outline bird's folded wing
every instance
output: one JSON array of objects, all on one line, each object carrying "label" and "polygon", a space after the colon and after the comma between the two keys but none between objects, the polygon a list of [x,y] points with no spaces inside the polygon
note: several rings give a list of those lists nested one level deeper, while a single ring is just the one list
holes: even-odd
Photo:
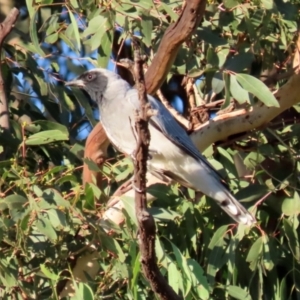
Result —
[{"label": "bird's folded wing", "polygon": [[[157,110],[157,114],[151,117],[149,123],[156,128],[161,131],[164,135],[181,149],[194,158],[206,167],[209,173],[213,175],[222,183],[227,187],[227,185],[224,180],[221,176],[198,150],[186,132],[177,122],[167,109],[158,101],[152,96],[148,95],[148,100],[153,109]],[[139,106],[139,102],[137,90],[133,89],[128,92],[128,100],[137,110]]]}]

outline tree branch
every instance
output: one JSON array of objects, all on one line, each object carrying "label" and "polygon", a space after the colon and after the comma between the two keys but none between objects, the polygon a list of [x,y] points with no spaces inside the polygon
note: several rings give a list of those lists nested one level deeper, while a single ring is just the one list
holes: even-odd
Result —
[{"label": "tree branch", "polygon": [[147,210],[146,183],[147,164],[149,143],[150,143],[150,133],[148,127],[148,120],[152,113],[148,103],[143,71],[143,61],[140,57],[140,51],[136,48],[134,52],[136,88],[138,92],[140,103],[140,110],[137,114],[137,118],[135,124],[135,130],[137,134],[137,147],[135,152],[134,169],[135,203],[136,214],[138,222],[139,238],[139,245],[141,256],[141,262],[144,273],[154,291],[159,295],[161,299],[181,299],[168,284],[162,275],[157,265],[157,260],[155,252],[155,241],[156,231],[154,218],[152,216]]},{"label": "tree branch", "polygon": [[[5,88],[5,84],[2,73],[1,68],[0,69],[0,127],[5,128],[3,129],[9,130],[9,121],[8,102],[6,97]],[[3,43],[8,34],[11,32],[13,26],[16,21],[19,14],[19,12],[17,8],[13,8],[11,11],[0,25],[0,56],[2,52]],[[1,66],[1,61],[0,64]]]},{"label": "tree branch", "polygon": [[281,87],[274,94],[280,105],[279,108],[266,106],[261,103],[258,103],[249,109],[242,109],[220,115],[201,125],[191,135],[192,139],[201,153],[203,151],[208,147],[215,142],[225,140],[230,136],[236,134],[249,131],[261,127],[265,125],[277,116],[300,101],[300,70],[299,66],[300,58],[300,36],[299,34],[297,45],[298,45],[298,49],[295,54],[293,63],[294,73],[287,82]]},{"label": "tree branch", "polygon": [[[89,135],[86,141],[84,154],[84,158],[89,158],[95,162],[100,169],[104,161],[107,156],[107,149],[109,145],[109,141],[106,136],[105,132],[101,124],[102,123],[97,123],[97,124]],[[90,183],[93,182],[93,177],[95,177],[97,186],[101,187],[102,178],[102,174],[98,172],[91,171],[86,163],[84,163],[83,168],[83,185],[88,182]]]},{"label": "tree branch", "polygon": [[145,75],[146,86],[148,93],[153,95],[162,84],[174,62],[178,52],[183,42],[187,40],[198,26],[204,14],[206,4],[206,0],[190,0],[185,2],[183,10],[177,21],[169,26],[164,35],[160,43],[158,50]]}]

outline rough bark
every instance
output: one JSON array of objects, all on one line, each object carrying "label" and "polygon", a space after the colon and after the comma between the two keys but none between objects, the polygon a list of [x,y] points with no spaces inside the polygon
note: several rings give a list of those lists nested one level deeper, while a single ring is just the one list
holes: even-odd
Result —
[{"label": "rough bark", "polygon": [[160,298],[165,300],[172,299],[181,299],[168,284],[165,278],[161,274],[157,264],[157,260],[155,250],[155,246],[156,230],[154,218],[147,210],[146,181],[148,150],[150,142],[150,133],[148,127],[148,120],[152,113],[148,103],[143,71],[143,61],[140,57],[139,49],[134,51],[136,87],[138,92],[140,103],[140,109],[137,113],[137,116],[135,124],[135,130],[137,137],[137,146],[135,151],[134,170],[135,204],[136,215],[138,220],[139,242],[139,247],[141,255],[141,263],[144,274],[148,280],[154,292],[158,294]]}]

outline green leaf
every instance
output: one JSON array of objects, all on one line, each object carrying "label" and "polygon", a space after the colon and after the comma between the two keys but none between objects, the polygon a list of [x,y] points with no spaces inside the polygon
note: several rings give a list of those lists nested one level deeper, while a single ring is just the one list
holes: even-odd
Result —
[{"label": "green leaf", "polygon": [[221,226],[215,233],[212,238],[208,246],[210,250],[208,257],[208,264],[207,269],[208,279],[211,285],[214,284],[216,274],[223,265],[224,263],[224,257],[226,249],[225,248],[225,242],[224,240],[226,231],[228,230],[228,225],[224,225],[226,226]]},{"label": "green leaf", "polygon": [[52,241],[56,241],[57,239],[57,234],[52,225],[50,221],[47,216],[40,215],[37,221],[36,222],[36,226],[38,230]]},{"label": "green leaf", "polygon": [[192,282],[192,286],[196,289],[199,299],[209,299],[210,291],[209,292],[209,287],[206,276],[204,276],[204,271],[201,267],[198,262],[197,262],[193,259],[189,258],[191,259],[187,259],[187,263],[191,273]]},{"label": "green leaf", "polygon": [[[68,31],[65,31],[65,33],[61,31],[59,33],[59,39],[63,40],[74,52],[77,52],[77,50],[74,46],[74,43],[73,42],[68,35],[69,34]],[[71,23],[68,28],[73,25]]]},{"label": "green leaf", "polygon": [[25,197],[15,194],[17,195],[10,195],[0,200],[0,210],[7,209],[5,208],[14,209],[20,209],[24,207],[24,204],[28,203],[28,201]]},{"label": "green leaf", "polygon": [[283,222],[285,234],[286,238],[287,238],[290,249],[298,263],[300,262],[300,252],[299,239],[297,231],[294,228],[291,222],[292,221],[286,220],[288,219],[283,219]]},{"label": "green leaf", "polygon": [[243,52],[230,57],[228,57],[224,67],[225,69],[233,71],[238,73],[239,72],[245,72],[249,71],[253,62],[254,60],[255,62],[255,57],[253,53],[249,52]]},{"label": "green leaf", "polygon": [[111,237],[106,234],[101,234],[100,237],[101,241],[101,245],[108,250],[111,251],[117,255],[118,257],[119,262],[123,263],[124,262],[126,257],[122,249],[119,244],[115,239]]},{"label": "green leaf", "polygon": [[258,262],[261,257],[263,249],[263,238],[261,237],[259,237],[252,245],[249,251],[247,256],[246,261],[250,263],[250,268],[251,270],[255,270]]},{"label": "green leaf", "polygon": [[254,169],[265,160],[265,158],[262,154],[255,152],[251,152],[245,157],[244,162],[244,163],[248,170]]},{"label": "green leaf", "polygon": [[218,58],[218,67],[221,68],[223,67],[224,63],[225,63],[230,50],[230,48],[228,47],[224,48],[223,48],[216,53]]},{"label": "green leaf", "polygon": [[45,42],[51,44],[53,44],[57,42],[58,38],[58,36],[59,36],[57,32],[53,33],[49,35],[45,38]]},{"label": "green leaf", "polygon": [[67,225],[66,218],[65,214],[61,211],[56,209],[50,209],[46,211],[47,215],[48,213],[49,219],[51,223],[54,228],[59,228],[66,227]]},{"label": "green leaf", "polygon": [[169,267],[168,266],[169,260],[168,258],[165,250],[162,243],[158,237],[159,236],[156,236],[155,245],[155,251],[157,258],[158,264],[161,265],[165,268]]},{"label": "green leaf", "polygon": [[[166,2],[162,1],[159,6],[158,9],[162,11],[165,11],[167,14],[171,19],[171,21],[177,21],[178,17],[178,15],[172,8],[169,3],[164,3]],[[149,0],[148,3],[150,4]]]},{"label": "green leaf", "polygon": [[296,215],[300,214],[300,199],[299,195],[295,190],[294,195],[294,197],[292,198],[288,198],[284,199],[284,200],[281,207],[283,213],[288,216]]},{"label": "green leaf", "polygon": [[31,21],[32,20],[34,19],[35,9],[34,0],[26,0],[26,6],[28,10]]},{"label": "green leaf", "polygon": [[143,41],[147,47],[150,47],[151,45],[152,36],[153,26],[152,19],[149,11],[144,9],[142,10],[141,11],[141,29],[143,36]]},{"label": "green leaf", "polygon": [[140,275],[141,266],[140,257],[140,253],[138,253],[138,255],[136,257],[134,264],[133,270],[133,274],[131,282],[131,287],[133,287],[137,285],[138,277],[139,273]]},{"label": "green leaf", "polygon": [[134,223],[136,225],[138,225],[137,218],[136,220],[135,206],[135,202],[133,197],[130,197],[122,195],[121,198],[122,203],[123,201],[124,207],[125,209],[130,218]]},{"label": "green leaf", "polygon": [[[87,37],[91,35],[96,33],[101,32],[101,35],[103,35],[106,30],[105,24],[107,20],[103,15],[97,15],[97,16],[90,20],[88,24],[88,26],[84,31],[82,35],[83,37]],[[99,44],[100,46],[100,42],[99,40]]]},{"label": "green leaf", "polygon": [[56,281],[58,281],[59,277],[60,276],[56,274],[51,271],[50,270],[45,264],[40,264],[40,268],[42,272],[45,276],[51,280]]},{"label": "green leaf", "polygon": [[273,9],[274,5],[274,1],[272,0],[262,0],[262,4],[264,7],[265,8],[268,10],[269,10]]},{"label": "green leaf", "polygon": [[77,9],[78,7],[79,9],[78,1],[76,0],[70,0],[70,2],[73,8]]},{"label": "green leaf", "polygon": [[32,135],[28,137],[25,141],[25,144],[28,146],[37,146],[47,144],[54,142],[61,141],[65,141],[69,139],[68,133],[67,135],[59,130],[47,130]]},{"label": "green leaf", "polygon": [[207,63],[206,69],[209,65],[209,67],[217,67],[219,64],[219,59],[215,51],[211,46],[210,48],[208,48],[206,57]]},{"label": "green leaf", "polygon": [[222,73],[220,72],[216,72],[212,80],[212,84],[211,82],[213,92],[217,94],[221,92],[224,89],[225,83],[222,77]]},{"label": "green leaf", "polygon": [[251,103],[249,93],[244,89],[243,89],[237,81],[235,76],[231,74],[230,75],[230,91],[233,98],[241,104],[246,103],[244,102]]},{"label": "green leaf", "polygon": [[107,19],[103,16],[102,15],[98,15],[91,20],[90,21],[88,26],[86,30],[84,31],[83,36],[84,37],[92,36],[83,43],[91,47],[91,51],[92,51],[98,48],[102,43],[102,38],[104,35],[107,29],[105,25],[107,23]]},{"label": "green leaf", "polygon": [[80,38],[78,26],[77,22],[73,14],[67,5],[66,8],[67,8],[69,13],[70,19],[73,29],[73,31],[76,43],[77,48],[80,52],[81,47],[81,43]]},{"label": "green leaf", "polygon": [[280,285],[280,298],[278,299],[287,299],[287,290],[286,281],[286,277],[284,277],[281,282]]},{"label": "green leaf", "polygon": [[75,285],[75,291],[76,291],[75,295],[70,298],[72,300],[83,300],[81,299],[88,300],[95,300],[93,292],[90,286],[84,283],[80,282],[79,283]]},{"label": "green leaf", "polygon": [[104,68],[106,68],[109,60],[112,47],[112,35],[110,31],[106,31],[101,40],[101,45],[99,49],[98,62],[98,66]]},{"label": "green leaf", "polygon": [[173,220],[176,218],[180,218],[181,216],[180,214],[176,213],[176,212],[169,209],[167,209],[156,207],[152,207],[148,209],[148,210],[152,216],[156,219],[160,220],[161,221],[166,221]]},{"label": "green leaf", "polygon": [[168,282],[169,284],[177,294],[178,294],[180,287],[180,281],[182,280],[182,276],[180,272],[178,270],[175,264],[171,262],[168,267]]},{"label": "green leaf", "polygon": [[95,197],[92,189],[90,184],[86,184],[84,188],[85,196],[85,203],[84,208],[88,209],[89,210],[94,210],[95,208]]},{"label": "green leaf", "polygon": [[229,295],[234,298],[236,299],[243,300],[250,300],[252,299],[249,293],[243,289],[237,286],[229,285],[231,286],[226,287],[227,290]]},{"label": "green leaf", "polygon": [[26,127],[26,130],[28,130],[31,132],[35,133],[40,131],[53,130],[58,130],[64,134],[68,135],[69,133],[67,128],[63,125],[59,124],[60,123],[44,120],[38,120],[33,122]]},{"label": "green leaf", "polygon": [[94,117],[93,112],[89,103],[87,100],[86,96],[83,93],[83,92],[78,89],[74,88],[72,91],[78,102],[84,109],[85,110],[85,114],[87,118],[91,123],[94,127],[97,123],[97,122]]},{"label": "green leaf", "polygon": [[37,25],[36,21],[38,17],[38,10],[36,10],[33,17],[31,18],[30,19],[30,23],[29,32],[31,39],[32,42],[36,53],[37,53],[43,57],[45,56],[45,54],[41,48],[39,42],[37,32],[36,23]]},{"label": "green leaf", "polygon": [[55,205],[53,206],[58,206],[63,208],[67,208],[71,206],[70,205],[69,201],[65,200],[60,193],[56,190],[52,188],[50,188],[44,190],[42,196],[40,197],[44,199],[49,203]]},{"label": "green leaf", "polygon": [[274,266],[274,262],[272,260],[270,250],[271,250],[268,236],[264,235],[263,238],[263,264],[266,270],[270,271],[272,270]]},{"label": "green leaf", "polygon": [[246,90],[251,93],[267,106],[272,107],[270,106],[278,107],[280,106],[278,102],[272,93],[265,84],[256,78],[250,75],[246,74],[235,74],[236,78],[240,85]]},{"label": "green leaf", "polygon": [[89,170],[96,172],[101,172],[101,170],[98,166],[92,159],[88,158],[84,158],[83,160],[86,165],[88,166]]},{"label": "green leaf", "polygon": [[233,174],[235,176],[233,177],[238,177],[238,176],[235,165],[233,158],[229,153],[228,151],[220,147],[218,147],[218,151],[220,154],[221,155],[220,162],[222,164],[229,174]]},{"label": "green leaf", "polygon": [[218,229],[214,234],[208,246],[208,248],[212,250],[218,245],[222,245],[224,244],[224,240],[226,233],[226,232],[228,229],[228,225],[224,225],[219,228]]},{"label": "green leaf", "polygon": [[240,202],[251,202],[259,199],[265,195],[269,191],[267,187],[265,185],[255,184],[250,184],[250,185],[246,187],[239,190],[235,195],[236,198],[240,200]]},{"label": "green leaf", "polygon": [[227,108],[230,104],[230,99],[231,101],[230,94],[230,79],[229,74],[225,73],[223,73],[223,76],[225,84],[225,100],[223,104],[220,109],[222,110],[223,109]]}]

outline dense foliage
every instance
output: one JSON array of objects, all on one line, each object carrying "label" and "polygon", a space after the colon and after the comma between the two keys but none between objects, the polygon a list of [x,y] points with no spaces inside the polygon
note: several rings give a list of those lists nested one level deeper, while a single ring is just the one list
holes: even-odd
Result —
[{"label": "dense foliage", "polygon": [[[110,156],[102,170],[105,185],[100,189],[94,183],[83,186],[81,177],[84,143],[87,131],[98,122],[98,114],[94,104],[81,91],[65,89],[63,82],[94,66],[113,68],[110,62],[121,57],[131,57],[131,39],[135,37],[141,40],[142,50],[149,58],[149,65],[167,27],[178,18],[183,3],[176,1],[83,1],[71,0],[64,3],[47,0],[28,1],[16,26],[17,38],[4,44],[1,67],[9,100],[12,133],[0,133],[0,152],[7,148],[6,159],[0,162],[0,299],[57,299],[65,280],[69,278],[74,281],[76,293],[72,299],[151,299],[155,297],[141,272],[140,267],[133,199],[124,198],[126,222],[122,227],[101,218],[107,201],[118,186],[132,175],[133,167],[130,159],[110,148]],[[177,184],[167,186],[158,184],[150,187],[149,192],[157,197],[150,209],[157,222],[157,241],[156,248],[159,266],[173,288],[186,299],[300,299],[300,277],[299,216],[300,212],[299,181],[300,165],[298,159],[300,150],[298,112],[300,108],[297,104],[267,126],[232,138],[207,149],[204,153],[225,178],[238,199],[256,215],[258,226],[251,229],[235,225],[211,200]],[[281,73],[290,68],[297,31],[299,1],[266,0],[256,1],[221,0],[208,2],[203,20],[193,36],[183,45],[169,73],[163,89],[173,105],[187,114],[187,96],[181,82],[185,74],[194,79],[194,89],[197,106],[204,100],[225,99],[222,109],[228,107],[233,97],[240,106],[249,107],[259,100],[269,106],[278,106],[277,100],[261,80],[275,64]],[[72,274],[75,258],[91,251],[90,244],[96,245],[100,270],[88,283],[76,282]],[[278,81],[272,89],[280,87],[286,81]],[[97,167],[90,162],[91,169]]]}]

